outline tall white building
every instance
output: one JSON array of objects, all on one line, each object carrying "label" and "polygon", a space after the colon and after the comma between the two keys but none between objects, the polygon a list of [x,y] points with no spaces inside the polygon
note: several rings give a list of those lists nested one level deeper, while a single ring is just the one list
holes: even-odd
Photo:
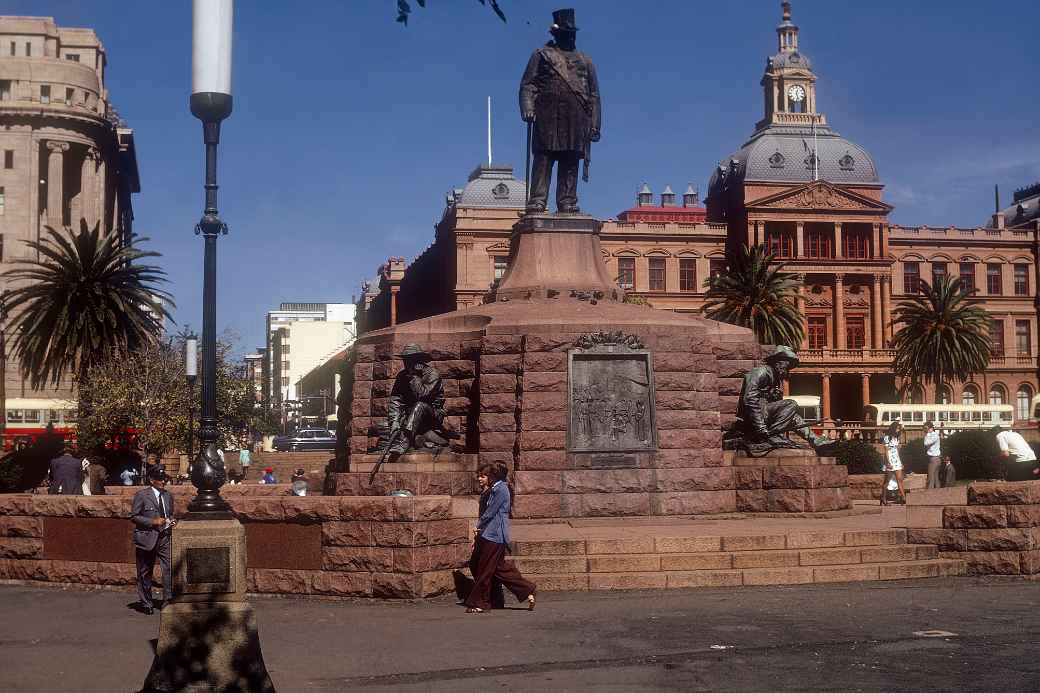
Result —
[{"label": "tall white building", "polygon": [[350,303],[282,303],[278,309],[267,313],[267,356],[263,376],[265,397],[272,408],[285,412],[284,403],[295,403],[298,399],[298,381],[306,374],[327,359],[328,355],[349,346],[356,338],[355,305]]}]

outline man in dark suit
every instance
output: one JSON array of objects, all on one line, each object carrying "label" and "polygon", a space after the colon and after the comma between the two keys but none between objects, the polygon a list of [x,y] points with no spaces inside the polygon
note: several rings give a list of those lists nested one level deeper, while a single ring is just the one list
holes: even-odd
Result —
[{"label": "man in dark suit", "polygon": [[49,489],[49,494],[74,495],[82,495],[83,472],[81,459],[75,457],[69,447],[65,445],[60,456],[53,458],[50,462],[50,471],[51,481]]},{"label": "man in dark suit", "polygon": [[149,486],[135,494],[132,505],[132,519],[134,523],[133,540],[136,552],[137,576],[137,587],[142,611],[148,614],[155,612],[152,597],[152,578],[156,558],[162,566],[163,578],[164,604],[172,597],[172,555],[171,530],[175,522],[172,496],[165,488],[168,476],[163,465],[153,465],[147,470]]}]

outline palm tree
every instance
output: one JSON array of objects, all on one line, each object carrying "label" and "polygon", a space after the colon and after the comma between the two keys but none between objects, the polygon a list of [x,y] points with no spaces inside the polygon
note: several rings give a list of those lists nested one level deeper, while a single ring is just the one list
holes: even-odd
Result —
[{"label": "palm tree", "polygon": [[893,324],[903,324],[894,336],[895,357],[893,367],[896,375],[907,379],[908,387],[922,382],[936,384],[937,390],[946,382],[963,380],[986,369],[992,354],[992,345],[989,334],[990,318],[984,309],[971,297],[974,291],[967,288],[959,278],[938,277],[932,285],[921,280],[918,293],[897,305],[893,314]]},{"label": "palm tree", "polygon": [[11,341],[23,375],[36,390],[48,383],[57,385],[66,374],[80,379],[91,366],[158,340],[164,319],[171,317],[166,306],[173,305],[172,296],[156,286],[165,280],[165,271],[155,266],[137,263],[142,259],[160,254],[139,250],[134,239],[124,244],[116,233],[102,234],[99,225],[89,231],[84,221],[79,232],[60,232],[46,226],[47,236],[38,241],[26,242],[38,254],[36,259],[15,260],[15,267],[3,274],[11,288],[6,294],[3,308],[10,312]]},{"label": "palm tree", "polygon": [[739,252],[730,254],[727,270],[708,279],[707,303],[701,309],[707,318],[750,328],[760,343],[790,346],[796,350],[800,347],[805,333],[802,314],[798,311],[797,300],[799,281],[791,275],[783,273],[784,263],[774,263],[774,255],[767,252],[764,246],[757,245],[750,248],[741,244]]}]

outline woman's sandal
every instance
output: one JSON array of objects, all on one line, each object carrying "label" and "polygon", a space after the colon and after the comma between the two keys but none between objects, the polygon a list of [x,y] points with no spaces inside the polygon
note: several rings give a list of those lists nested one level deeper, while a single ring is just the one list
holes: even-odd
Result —
[{"label": "woman's sandal", "polygon": [[469,607],[471,608],[467,608],[465,613],[485,613],[485,610],[481,608],[475,607]]},{"label": "woman's sandal", "polygon": [[527,600],[528,604],[528,610],[532,612],[535,608],[535,594],[529,595]]}]

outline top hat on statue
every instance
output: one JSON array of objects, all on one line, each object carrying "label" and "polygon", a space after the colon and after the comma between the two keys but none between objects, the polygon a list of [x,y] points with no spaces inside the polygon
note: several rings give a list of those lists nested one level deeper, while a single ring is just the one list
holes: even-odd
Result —
[{"label": "top hat on statue", "polygon": [[575,24],[575,10],[569,8],[553,11],[553,23],[549,31],[577,32],[578,28]]}]

